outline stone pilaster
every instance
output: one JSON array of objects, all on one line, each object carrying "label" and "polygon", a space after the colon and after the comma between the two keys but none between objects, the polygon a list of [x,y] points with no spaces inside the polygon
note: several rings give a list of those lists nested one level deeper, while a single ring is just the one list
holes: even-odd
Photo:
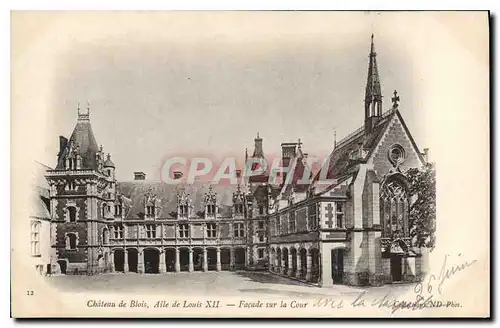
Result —
[{"label": "stone pilaster", "polygon": [[297,267],[295,274],[296,279],[297,278],[301,278],[301,271],[302,265],[301,260],[300,251],[297,251],[296,257]]},{"label": "stone pilaster", "polygon": [[166,263],[165,258],[166,254],[165,250],[162,250],[159,255],[159,273],[166,273]]},{"label": "stone pilaster", "polygon": [[128,254],[128,251],[126,250],[124,250],[124,273],[130,272],[129,271]]},{"label": "stone pilaster", "polygon": [[144,253],[142,249],[139,249],[138,252],[138,260],[137,269],[138,273],[143,273],[145,272],[144,263]]},{"label": "stone pilaster", "polygon": [[180,251],[177,247],[175,250],[175,272],[180,272]]},{"label": "stone pilaster", "polygon": [[189,266],[188,270],[189,272],[193,272],[194,271],[193,256],[193,250],[191,249],[189,249]]},{"label": "stone pilaster", "polygon": [[208,263],[207,250],[205,247],[203,250],[203,271],[206,272],[208,271]]},{"label": "stone pilaster", "polygon": [[306,274],[306,281],[311,281],[312,275],[312,256],[310,252],[310,250],[308,250],[306,258],[307,259],[306,264],[307,271]]},{"label": "stone pilaster", "polygon": [[221,252],[220,248],[217,248],[217,271],[221,271]]},{"label": "stone pilaster", "polygon": [[287,269],[286,273],[288,276],[292,276],[292,271],[293,267],[292,260],[293,262],[292,255],[291,251],[289,251],[288,254],[288,267],[285,269]]}]

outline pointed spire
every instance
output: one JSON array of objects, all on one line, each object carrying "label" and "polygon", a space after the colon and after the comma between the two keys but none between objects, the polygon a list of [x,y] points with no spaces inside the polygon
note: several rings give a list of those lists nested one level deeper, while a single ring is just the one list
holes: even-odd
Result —
[{"label": "pointed spire", "polygon": [[382,114],[382,97],[378,67],[376,59],[376,55],[374,43],[374,36],[372,33],[371,38],[371,42],[369,58],[369,63],[367,81],[365,93],[365,131],[370,134],[377,123],[379,118]]},{"label": "pointed spire", "polygon": [[378,68],[374,43],[374,36],[372,33],[371,38],[371,45],[369,57],[369,63],[367,81],[365,93],[365,117],[380,116],[382,109],[382,96],[379,77]]},{"label": "pointed spire", "polygon": [[371,45],[370,56],[376,56],[375,48],[374,43],[374,35],[372,32],[371,37]]}]

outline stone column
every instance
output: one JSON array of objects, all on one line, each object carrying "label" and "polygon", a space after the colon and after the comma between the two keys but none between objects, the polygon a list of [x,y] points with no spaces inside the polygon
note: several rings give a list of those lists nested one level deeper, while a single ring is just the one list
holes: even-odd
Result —
[{"label": "stone column", "polygon": [[288,276],[292,276],[292,270],[293,266],[292,259],[292,253],[290,250],[288,253],[288,261],[287,274]]},{"label": "stone column", "polygon": [[208,271],[208,263],[207,250],[205,247],[203,250],[203,271],[206,272]]},{"label": "stone column", "polygon": [[177,273],[180,272],[180,251],[177,247],[175,250],[175,270]]},{"label": "stone column", "polygon": [[301,271],[302,265],[301,261],[300,250],[298,250],[296,255],[297,265],[295,276],[295,277],[300,279],[301,277]]},{"label": "stone column", "polygon": [[128,251],[126,250],[124,250],[124,273],[125,273],[129,272],[128,255]]},{"label": "stone column", "polygon": [[110,252],[110,272],[115,272],[114,256],[114,252]]},{"label": "stone column", "polygon": [[230,248],[230,269],[231,271],[234,270],[234,264],[235,260],[234,255],[234,249],[232,248]]},{"label": "stone column", "polygon": [[159,255],[159,273],[166,273],[166,263],[165,258],[166,254],[165,250],[162,250]]},{"label": "stone column", "polygon": [[144,253],[142,249],[138,249],[138,260],[137,269],[138,273],[142,273],[141,274],[145,272],[144,263]]},{"label": "stone column", "polygon": [[188,271],[191,272],[195,271],[194,270],[193,259],[193,249],[189,249],[189,267]]},{"label": "stone column", "polygon": [[221,271],[221,252],[220,248],[217,248],[217,271]]},{"label": "stone column", "polygon": [[306,276],[306,281],[310,281],[312,277],[312,256],[309,249],[308,251],[307,249],[307,254],[306,259],[307,257],[306,264],[306,269],[307,267]]}]

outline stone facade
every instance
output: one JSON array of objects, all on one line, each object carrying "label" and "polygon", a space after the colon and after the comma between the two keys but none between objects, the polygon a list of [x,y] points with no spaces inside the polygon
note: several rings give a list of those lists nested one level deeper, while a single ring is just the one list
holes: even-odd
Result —
[{"label": "stone facade", "polygon": [[[238,185],[216,186],[201,183],[193,185],[179,184],[175,185],[147,180],[143,172],[135,172],[135,181],[121,182],[115,180],[115,165],[97,144],[91,128],[89,114],[79,114],[77,125],[69,140],[62,136],[56,169],[47,171],[46,177],[50,186],[51,240],[55,256],[52,262],[59,272],[67,274],[94,274],[112,272],[160,273],[187,271],[262,270],[324,286],[336,284],[361,285],[377,285],[393,282],[411,282],[421,278],[425,265],[421,250],[413,248],[409,237],[406,169],[423,166],[424,161],[403,120],[396,100],[388,111],[382,112],[382,99],[374,46],[372,42],[365,102],[365,121],[363,126],[335,144],[327,164],[322,170],[331,181],[326,184],[319,172],[308,184],[299,183],[300,174],[307,171],[307,155],[302,152],[302,142],[282,144],[282,170],[277,183],[269,183],[269,172],[239,180]],[[264,160],[263,141],[258,134],[252,159]],[[182,175],[174,174],[175,179],[182,179]]]}]

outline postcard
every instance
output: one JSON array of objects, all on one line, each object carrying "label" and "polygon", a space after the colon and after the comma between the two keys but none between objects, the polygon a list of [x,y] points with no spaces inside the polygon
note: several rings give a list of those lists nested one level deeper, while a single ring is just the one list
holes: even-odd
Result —
[{"label": "postcard", "polygon": [[11,314],[17,318],[68,317],[155,318],[363,318],[438,318],[457,317],[490,318],[490,303],[489,12],[199,11],[15,12],[11,14],[11,178],[12,188],[11,238]]}]

